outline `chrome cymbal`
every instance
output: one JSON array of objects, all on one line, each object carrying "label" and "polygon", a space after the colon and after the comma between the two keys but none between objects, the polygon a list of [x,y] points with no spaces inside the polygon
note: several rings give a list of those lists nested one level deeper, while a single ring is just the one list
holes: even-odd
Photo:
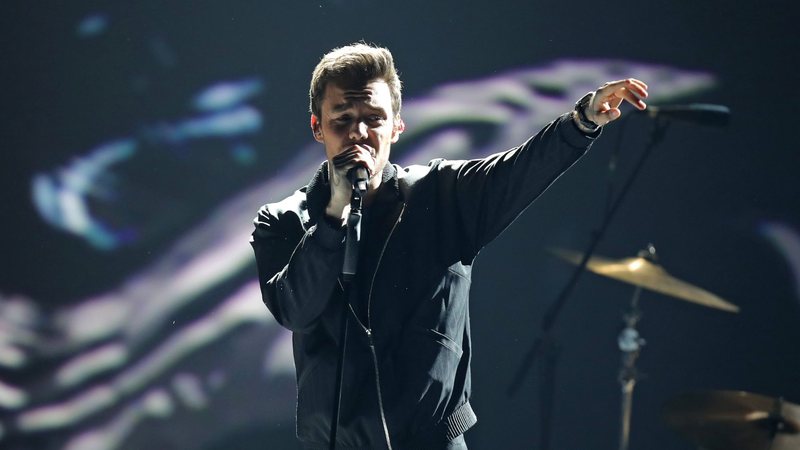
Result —
[{"label": "chrome cymbal", "polygon": [[[643,257],[633,257],[616,260],[598,256],[594,256],[589,259],[586,268],[593,273],[694,303],[708,307],[735,313],[739,312],[739,307],[709,292],[673,277],[659,265]],[[579,265],[583,257],[582,253],[561,249],[551,249],[550,251],[557,256],[575,265]]]},{"label": "chrome cymbal", "polygon": [[708,450],[800,450],[800,406],[783,400],[741,391],[703,391],[683,394],[668,401],[663,410],[663,417],[667,424],[696,445]]}]

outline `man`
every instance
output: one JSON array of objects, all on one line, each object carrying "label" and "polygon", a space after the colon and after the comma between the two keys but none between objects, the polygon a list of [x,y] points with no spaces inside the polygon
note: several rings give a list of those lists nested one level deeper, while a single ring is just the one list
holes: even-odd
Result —
[{"label": "man", "polygon": [[[559,117],[519,147],[478,160],[462,161],[436,160],[427,165],[402,168],[389,163],[390,149],[405,129],[401,116],[401,86],[389,50],[358,43],[332,51],[323,57],[313,73],[310,91],[311,127],[315,139],[324,145],[327,158],[309,184],[281,202],[265,205],[258,214],[252,239],[264,302],[280,324],[292,331],[298,389],[297,434],[306,449],[328,449],[337,374],[337,358],[344,345],[345,353],[336,449],[466,449],[463,433],[477,422],[469,402],[471,393],[471,349],[468,298],[472,262],[481,248],[492,240],[556,178],[586,152],[603,125],[618,118],[622,100],[644,110],[648,86],[635,78],[607,83],[578,101],[574,110]],[[359,166],[367,169],[368,178],[356,275],[349,290],[341,276],[345,249],[346,223],[354,187],[347,174]],[[341,343],[343,314],[351,326]]]}]

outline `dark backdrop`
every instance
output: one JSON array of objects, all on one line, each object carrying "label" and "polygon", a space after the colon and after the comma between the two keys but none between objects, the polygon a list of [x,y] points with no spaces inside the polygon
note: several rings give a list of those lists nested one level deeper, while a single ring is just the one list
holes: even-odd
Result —
[{"label": "dark backdrop", "polygon": [[[5,341],[0,380],[14,395],[0,396],[2,445],[18,448],[293,448],[293,379],[284,334],[272,323],[247,316],[186,353],[169,353],[169,364],[134,388],[120,388],[123,377],[167,347],[162,344],[217,316],[220,302],[245,292],[256,313],[267,314],[254,290],[238,291],[254,277],[252,260],[245,261],[199,292],[159,299],[187,261],[233,235],[246,245],[249,216],[227,215],[232,205],[249,212],[299,186],[324,152],[310,143],[306,94],[310,73],[320,56],[330,48],[363,39],[391,48],[402,74],[405,100],[435,98],[438,86],[502,76],[522,68],[546,68],[557,62],[648,68],[647,74],[705,74],[713,83],[671,92],[656,79],[644,79],[663,102],[704,102],[728,105],[733,113],[730,126],[722,130],[675,122],[648,162],[597,251],[612,258],[631,256],[649,242],[656,244],[662,265],[673,275],[717,294],[742,308],[737,316],[651,293],[643,293],[640,332],[648,342],[638,363],[645,376],[635,390],[631,448],[674,450],[692,448],[660,420],[662,404],[678,394],[697,389],[743,390],[800,402],[800,284],[800,222],[796,128],[797,97],[792,66],[797,50],[796,7],[789,2],[530,2],[369,2],[362,0],[329,0],[318,2],[140,2],[134,3],[68,2],[32,6],[25,2],[5,2],[0,15],[3,82],[1,191],[3,207],[0,284]],[[606,198],[607,166],[621,127],[609,127],[592,151],[480,255],[475,265],[471,310],[475,346],[474,401],[480,423],[466,435],[471,448],[535,448],[541,434],[538,390],[543,380],[541,360],[512,399],[504,393],[525,349],[534,341],[542,314],[569,276],[571,267],[547,254],[547,246],[582,250],[598,225]],[[617,333],[632,287],[585,274],[565,308],[553,333],[559,347],[552,428],[553,449],[614,448],[618,429],[619,402]],[[632,119],[623,138],[614,184],[618,189],[643,147],[652,124],[640,117]],[[78,338],[79,330],[107,321],[102,311],[84,316],[79,306],[125,298],[128,320],[97,338]],[[126,357],[101,364],[80,382],[57,381],[65,367],[90,367],[78,357],[122,345]],[[191,102],[223,81],[242,98],[204,110]],[[176,306],[149,322],[145,339],[131,324],[152,308],[174,301]],[[91,447],[88,433],[131,424],[118,440]],[[242,112],[251,122],[189,124],[215,112]],[[68,220],[76,210],[65,193],[83,198],[95,228]],[[36,179],[60,180],[62,186],[37,204]],[[37,422],[48,406],[73,417]],[[179,381],[188,372],[202,396],[192,397]],[[86,401],[96,387],[115,392],[105,401]],[[132,280],[161,280],[140,296]],[[252,376],[225,372],[252,363]],[[45,220],[44,205],[55,205],[54,221]],[[564,112],[577,97],[558,99]],[[117,162],[103,165],[102,155],[117,155]],[[66,406],[94,404],[84,413]],[[70,185],[66,172],[84,176]],[[103,145],[122,142],[117,153]],[[72,333],[65,318],[76,317]]]}]

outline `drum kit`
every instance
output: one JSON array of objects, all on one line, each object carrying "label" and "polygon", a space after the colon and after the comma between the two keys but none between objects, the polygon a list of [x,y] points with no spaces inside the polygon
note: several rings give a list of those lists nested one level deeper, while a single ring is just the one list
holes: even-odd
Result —
[{"label": "drum kit", "polygon": [[[707,390],[682,394],[668,401],[663,407],[663,418],[666,424],[702,450],[800,450],[800,406],[784,400],[742,391]],[[638,303],[641,291],[645,289],[703,306],[732,313],[738,313],[738,307],[707,291],[671,276],[657,261],[655,250],[651,243],[635,257],[617,259],[595,256],[588,259],[585,270],[635,286],[629,308],[623,316],[624,327],[618,338],[618,345],[623,357],[619,379],[622,389],[619,441],[619,450],[628,450],[633,390],[637,380],[636,361],[645,342],[640,336],[636,327],[641,315]],[[584,257],[581,253],[562,249],[550,249],[551,253],[572,264],[579,265]]]}]

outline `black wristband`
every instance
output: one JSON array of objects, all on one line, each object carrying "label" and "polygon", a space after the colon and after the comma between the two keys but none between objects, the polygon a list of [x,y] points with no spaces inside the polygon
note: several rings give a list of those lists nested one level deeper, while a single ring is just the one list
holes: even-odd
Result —
[{"label": "black wristband", "polygon": [[588,129],[595,131],[601,127],[594,122],[589,119],[586,115],[586,110],[595,92],[589,92],[580,99],[575,103],[575,111],[578,119],[581,125]]}]

